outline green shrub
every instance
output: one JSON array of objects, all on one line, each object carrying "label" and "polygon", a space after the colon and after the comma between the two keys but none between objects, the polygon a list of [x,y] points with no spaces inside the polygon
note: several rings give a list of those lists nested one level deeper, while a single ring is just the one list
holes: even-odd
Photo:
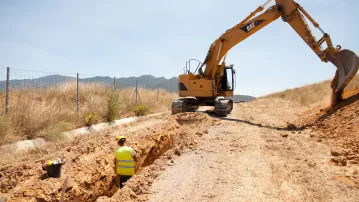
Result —
[{"label": "green shrub", "polygon": [[112,89],[109,93],[108,106],[107,105],[108,109],[107,116],[106,118],[108,122],[113,122],[116,118],[118,114],[120,109],[119,100],[119,96],[117,92],[118,91],[112,91]]},{"label": "green shrub", "polygon": [[135,106],[134,107],[133,109],[137,117],[138,116],[142,116],[146,115],[150,113],[150,107],[147,105],[143,104],[139,104]]},{"label": "green shrub", "polygon": [[98,117],[96,113],[92,112],[86,116],[85,117],[85,124],[86,126],[90,126],[94,124],[98,121]]}]

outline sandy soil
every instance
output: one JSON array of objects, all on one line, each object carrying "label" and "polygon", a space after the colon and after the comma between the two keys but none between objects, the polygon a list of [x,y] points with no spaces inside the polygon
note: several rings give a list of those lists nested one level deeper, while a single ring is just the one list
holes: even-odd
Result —
[{"label": "sandy soil", "polygon": [[250,103],[236,104],[234,113],[222,121],[220,126],[211,127],[208,135],[204,137],[196,151],[187,153],[176,160],[174,165],[161,174],[153,184],[149,201],[359,201],[359,188],[348,176],[358,176],[358,165],[350,165],[340,167],[332,166],[330,162],[331,156],[330,147],[314,138],[312,134],[316,133],[309,129],[295,129],[291,126],[288,127],[288,120],[293,122],[304,109],[281,100],[261,100]]},{"label": "sandy soil", "polygon": [[[358,94],[351,97],[335,109],[316,108],[309,109],[278,99],[262,99],[247,103],[236,104],[233,113],[225,118],[217,118],[205,113],[186,113],[145,119],[101,133],[96,133],[84,136],[73,141],[59,143],[25,154],[0,157],[0,201],[59,201],[64,181],[68,179],[65,195],[65,201],[96,201],[100,202],[119,201],[358,201],[359,191],[358,139],[359,117]],[[136,175],[131,178],[123,189],[119,189],[114,182],[113,152],[117,147],[115,137],[120,134],[128,135],[128,144],[137,151],[139,160],[136,164]],[[64,161],[61,178],[41,179],[41,165],[44,161],[60,156]]]}]

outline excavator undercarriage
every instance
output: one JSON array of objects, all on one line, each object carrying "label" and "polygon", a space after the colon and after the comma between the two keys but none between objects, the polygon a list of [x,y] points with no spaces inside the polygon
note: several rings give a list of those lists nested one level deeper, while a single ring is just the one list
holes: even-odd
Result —
[{"label": "excavator undercarriage", "polygon": [[194,112],[198,110],[199,106],[214,106],[214,111],[213,111],[216,116],[223,117],[227,116],[232,111],[233,107],[233,100],[229,98],[219,97],[218,97],[214,100],[198,100],[195,98],[181,98],[172,102],[172,114],[187,112]]}]

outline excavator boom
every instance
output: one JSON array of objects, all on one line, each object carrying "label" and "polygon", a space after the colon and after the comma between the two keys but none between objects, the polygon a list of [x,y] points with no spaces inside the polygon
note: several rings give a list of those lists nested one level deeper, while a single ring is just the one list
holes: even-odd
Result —
[{"label": "excavator boom", "polygon": [[[202,64],[201,68],[206,64],[206,68],[202,75],[207,77],[210,79],[214,79],[216,73],[224,71],[216,68],[222,68],[219,64],[222,59],[230,49],[239,43],[277,19],[281,17],[283,21],[288,23],[304,41],[324,63],[329,61],[337,67],[337,74],[339,74],[338,82],[333,86],[336,93],[342,89],[344,89],[357,72],[359,67],[359,63],[357,55],[349,50],[340,50],[340,46],[334,48],[329,35],[322,30],[319,25],[299,4],[292,0],[276,0],[276,5],[272,6],[255,18],[252,18],[255,14],[263,10],[265,5],[266,5],[272,0],[268,0],[264,5],[259,7],[240,23],[228,30],[213,43],[208,51],[206,59]],[[323,33],[323,37],[319,40],[316,39],[309,27],[303,15],[309,19],[313,25]],[[321,45],[326,41],[327,47],[324,51]]]},{"label": "excavator boom", "polygon": [[[233,74],[233,66],[229,67],[225,65],[226,54],[231,48],[252,35],[280,17],[283,21],[288,23],[319,58],[323,62],[330,62],[336,66],[337,70],[331,85],[337,101],[341,100],[341,93],[358,71],[359,67],[359,59],[357,55],[350,50],[346,49],[341,50],[341,46],[334,47],[329,34],[325,33],[319,25],[298,3],[293,0],[275,0],[275,4],[257,16],[258,13],[263,11],[265,6],[273,0],[268,0],[264,5],[260,6],[253,12],[243,20],[232,28],[228,30],[212,43],[208,51],[205,59],[199,68],[197,76],[191,73],[179,76],[179,97],[192,96],[196,99],[182,99],[180,105],[176,100],[173,105],[173,113],[185,111],[186,106],[190,106],[191,109],[195,109],[199,103],[210,103],[209,100],[213,100],[219,96],[229,96],[233,95],[233,88],[229,90],[226,87],[228,82],[227,77],[226,70],[231,69]],[[233,109],[233,101],[222,98],[215,101],[216,105],[221,110],[221,114],[225,114]],[[305,17],[317,28],[323,33],[323,37],[317,40],[310,29],[305,19]],[[326,47],[323,51],[322,44],[326,42]],[[226,113],[222,112],[226,109]]]}]

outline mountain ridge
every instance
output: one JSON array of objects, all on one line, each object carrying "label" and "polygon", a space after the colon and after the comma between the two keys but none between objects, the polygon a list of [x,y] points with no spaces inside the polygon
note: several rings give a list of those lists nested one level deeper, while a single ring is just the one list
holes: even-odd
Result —
[{"label": "mountain ridge", "polygon": [[[168,79],[164,77],[156,77],[150,74],[146,74],[138,77],[133,76],[129,77],[125,77],[115,78],[115,84],[117,88],[136,87],[136,80],[138,88],[155,89],[159,88],[167,90],[169,92],[178,92],[178,77],[172,77]],[[55,74],[50,75],[33,79],[18,79],[10,80],[10,85],[12,89],[24,88],[45,87],[58,84],[63,82],[76,80],[75,77],[64,76]],[[84,78],[79,78],[79,82],[99,82],[104,83],[109,85],[113,85],[114,79],[113,77],[105,76],[94,76],[96,77]],[[248,95],[235,95],[233,97],[234,101],[250,101],[256,98]],[[6,81],[0,81],[0,91],[5,90]]]}]

